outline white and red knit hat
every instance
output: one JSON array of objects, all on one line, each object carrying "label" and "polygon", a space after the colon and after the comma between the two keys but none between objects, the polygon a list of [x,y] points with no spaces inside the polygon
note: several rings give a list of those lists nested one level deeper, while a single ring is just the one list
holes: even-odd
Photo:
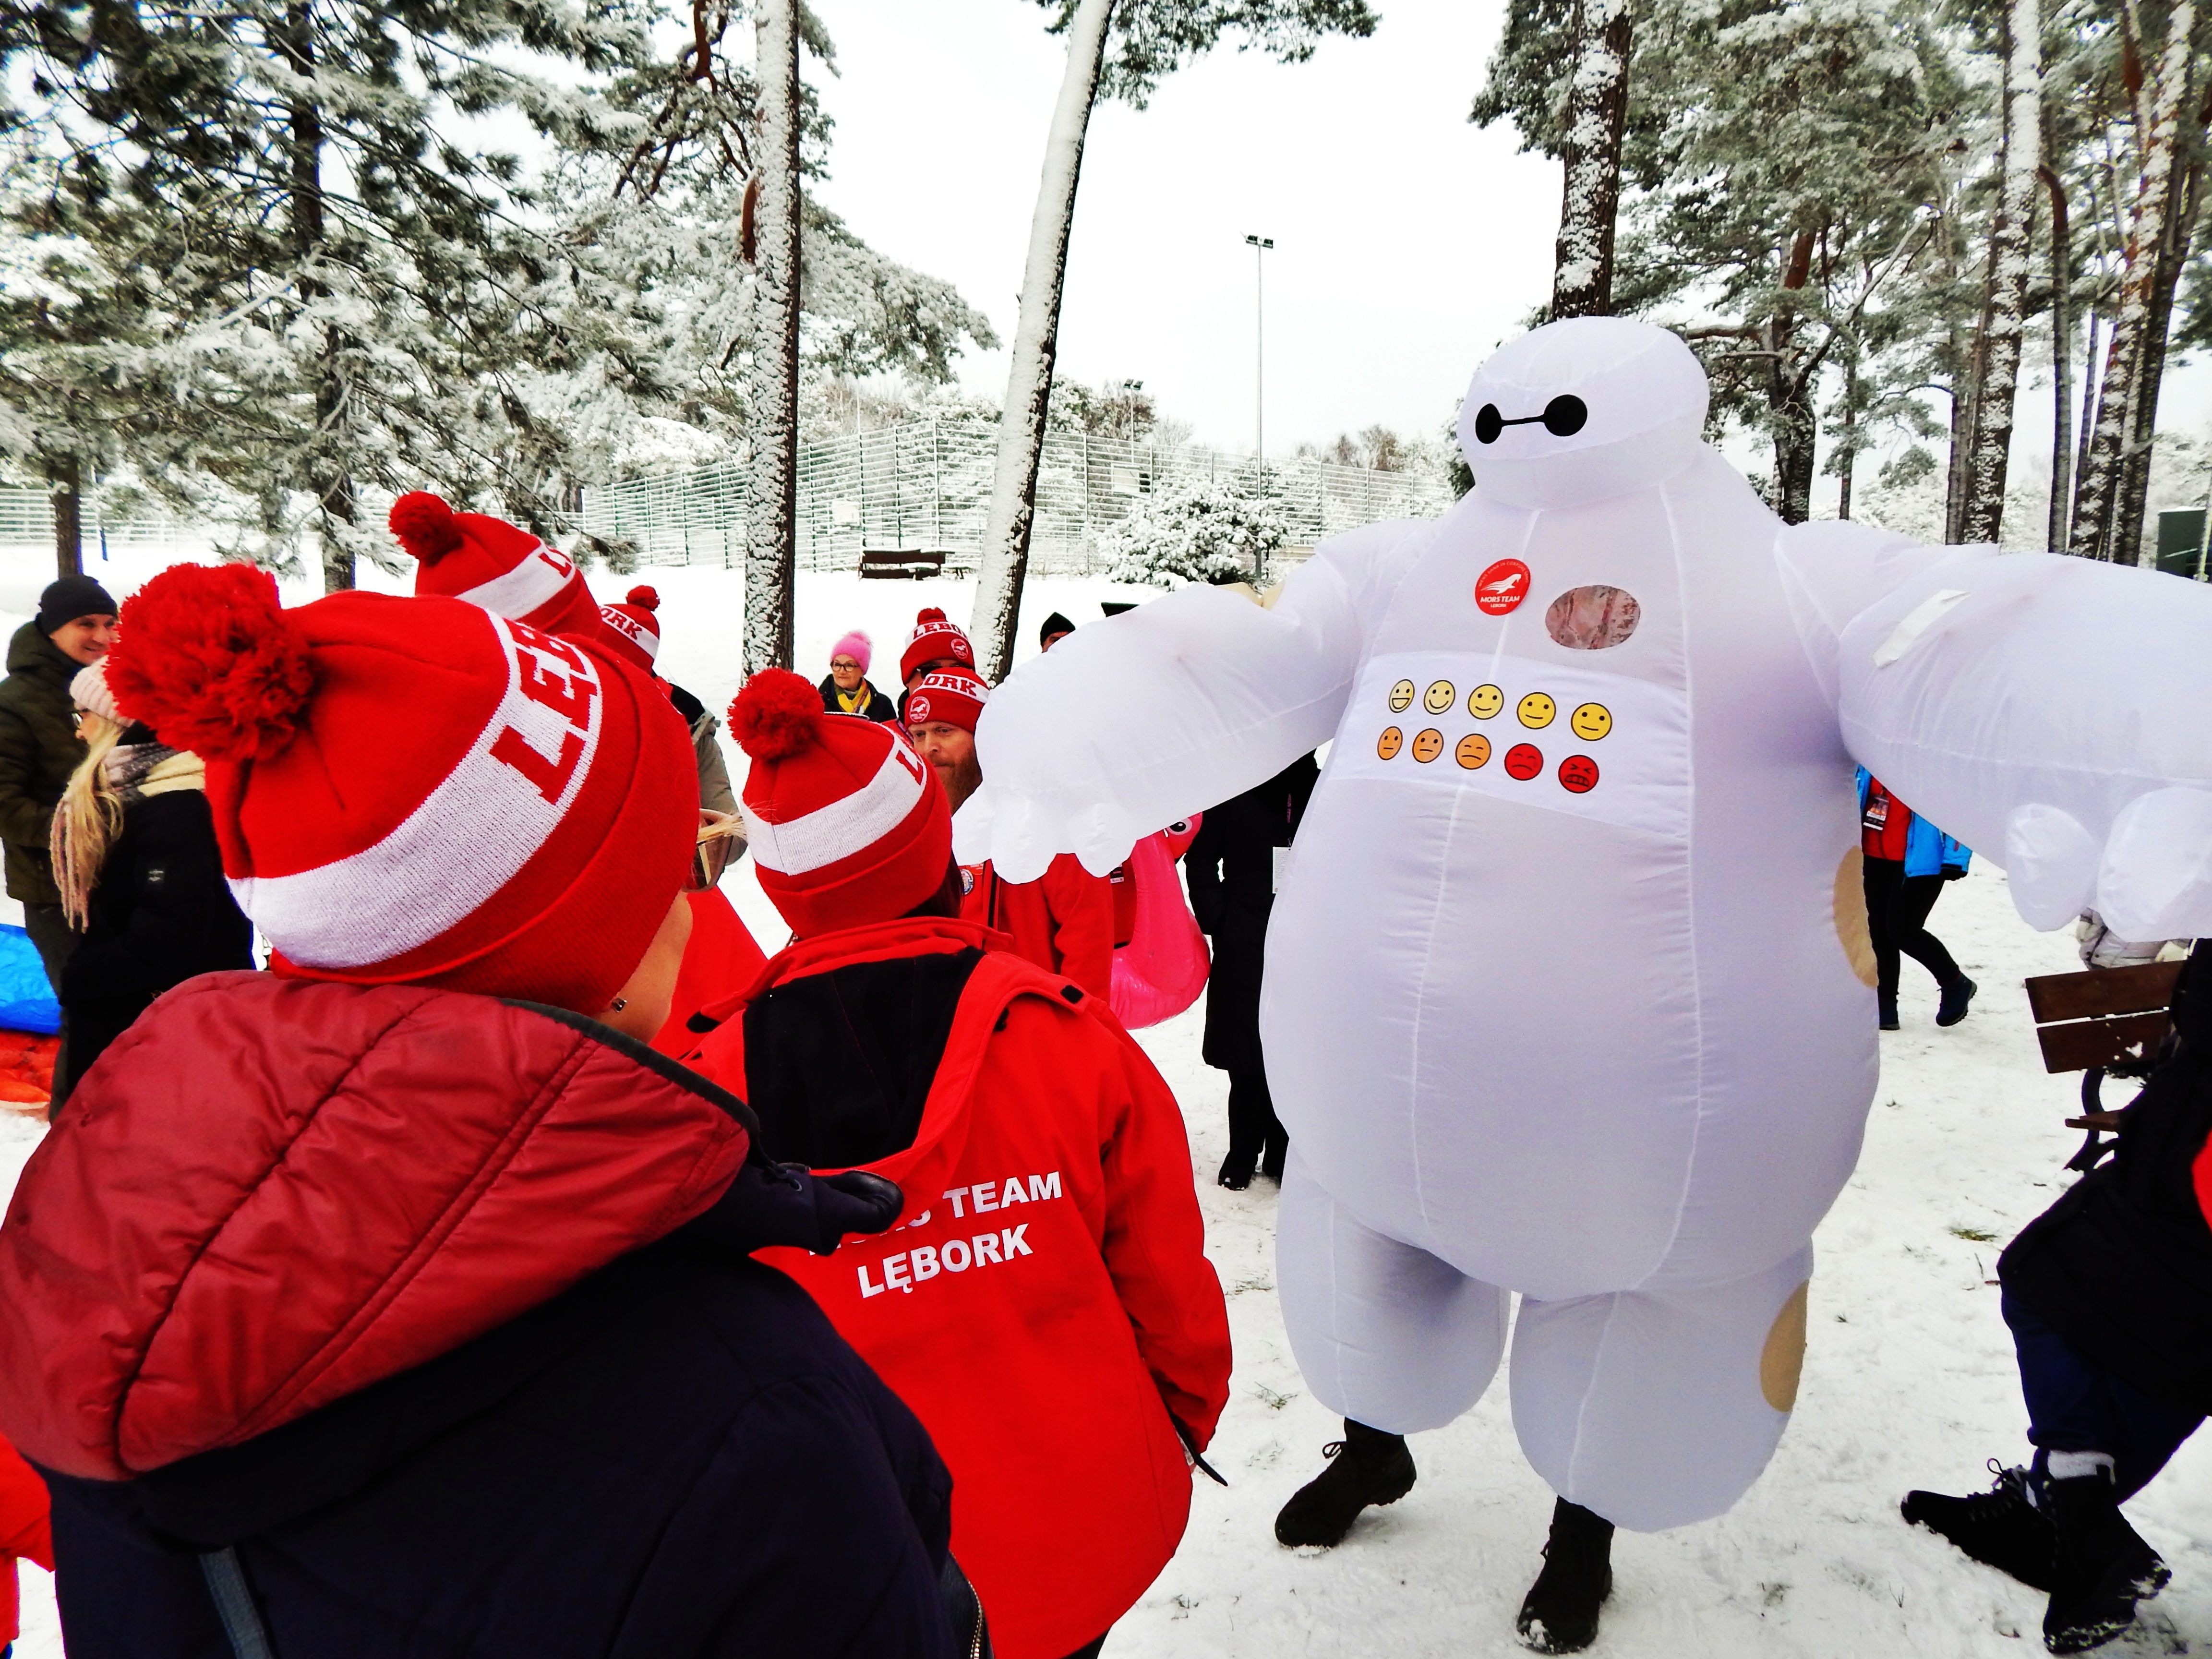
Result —
[{"label": "white and red knit hat", "polygon": [[981,680],[970,672],[957,669],[942,669],[931,672],[916,684],[908,694],[904,719],[909,727],[929,722],[942,722],[974,732],[989,691]]},{"label": "white and red knit hat", "polygon": [[949,659],[974,670],[975,658],[972,645],[963,629],[950,621],[941,609],[932,607],[919,611],[915,629],[901,658],[901,682],[910,678],[917,667],[923,664]]},{"label": "white and red knit hat", "polygon": [[883,723],[824,712],[818,689],[787,670],[767,670],[752,676],[730,708],[730,729],[751,761],[741,802],[761,887],[801,937],[902,917],[940,890],[951,866],[951,826],[947,801],[933,774],[902,736]]},{"label": "white and red knit hat", "polygon": [[206,790],[226,876],[240,906],[276,948],[278,972],[360,983],[422,983],[597,1011],[634,972],[683,883],[697,830],[696,760],[684,722],[653,684],[587,641],[557,638],[457,600],[341,593],[286,612],[267,573],[237,564],[176,567],[155,577],[124,606],[128,634],[106,660],[118,707],[206,760]]},{"label": "white and red knit hat", "polygon": [[655,588],[642,585],[631,588],[622,604],[600,606],[599,615],[603,641],[617,655],[647,674],[654,674],[660,637],[656,614],[659,600]]},{"label": "white and red knit hat", "polygon": [[532,533],[493,516],[455,512],[439,495],[418,491],[400,495],[389,512],[388,526],[405,551],[417,561],[416,594],[458,598],[544,632],[592,635],[597,630],[599,610],[572,561]]}]

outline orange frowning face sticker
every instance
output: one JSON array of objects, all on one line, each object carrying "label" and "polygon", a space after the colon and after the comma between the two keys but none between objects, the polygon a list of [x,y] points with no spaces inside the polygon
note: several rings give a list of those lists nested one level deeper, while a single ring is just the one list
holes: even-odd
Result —
[{"label": "orange frowning face sticker", "polygon": [[1470,770],[1480,769],[1491,758],[1492,746],[1490,740],[1481,733],[1470,733],[1460,739],[1455,750],[1455,757],[1461,767]]},{"label": "orange frowning face sticker", "polygon": [[1435,760],[1443,750],[1444,742],[1442,733],[1433,727],[1417,733],[1411,746],[1413,756],[1416,762],[1425,764]]},{"label": "orange frowning face sticker", "polygon": [[1400,751],[1404,741],[1402,731],[1395,725],[1384,729],[1380,735],[1376,747],[1377,757],[1385,761],[1394,759]]}]

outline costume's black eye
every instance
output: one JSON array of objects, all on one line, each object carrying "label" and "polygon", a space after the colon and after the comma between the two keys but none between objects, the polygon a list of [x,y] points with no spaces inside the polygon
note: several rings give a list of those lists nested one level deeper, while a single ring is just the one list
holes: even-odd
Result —
[{"label": "costume's black eye", "polygon": [[1474,432],[1479,442],[1486,445],[1495,442],[1501,434],[1504,422],[1502,415],[1495,404],[1486,404],[1478,411],[1474,424]]},{"label": "costume's black eye", "polygon": [[1551,400],[1543,410],[1542,424],[1551,434],[1560,437],[1571,436],[1581,430],[1587,422],[1588,410],[1583,400],[1571,394],[1564,394]]}]

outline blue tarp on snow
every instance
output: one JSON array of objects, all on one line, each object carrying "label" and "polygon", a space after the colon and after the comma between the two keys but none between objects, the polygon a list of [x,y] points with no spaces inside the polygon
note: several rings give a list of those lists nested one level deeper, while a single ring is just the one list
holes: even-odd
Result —
[{"label": "blue tarp on snow", "polygon": [[36,949],[23,927],[0,924],[0,1028],[46,1035],[59,1031],[60,1011]]}]

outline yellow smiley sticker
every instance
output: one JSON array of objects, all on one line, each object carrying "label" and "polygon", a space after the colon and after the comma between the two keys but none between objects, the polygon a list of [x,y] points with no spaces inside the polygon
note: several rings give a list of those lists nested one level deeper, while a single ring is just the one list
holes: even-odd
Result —
[{"label": "yellow smiley sticker", "polygon": [[1470,733],[1460,739],[1454,752],[1458,763],[1466,769],[1478,769],[1486,763],[1492,754],[1492,745],[1489,739],[1480,733]]},{"label": "yellow smiley sticker", "polygon": [[1595,742],[1609,734],[1613,722],[1609,710],[1602,705],[1592,702],[1577,706],[1570,717],[1570,726],[1576,735],[1587,741]]},{"label": "yellow smiley sticker", "polygon": [[1378,740],[1376,750],[1379,758],[1388,761],[1395,757],[1403,744],[1403,733],[1399,727],[1393,726],[1384,729]]},{"label": "yellow smiley sticker", "polygon": [[1470,693],[1468,702],[1468,713],[1478,719],[1486,720],[1493,717],[1502,710],[1505,701],[1501,690],[1494,684],[1485,684],[1478,686]]},{"label": "yellow smiley sticker", "polygon": [[1434,728],[1428,728],[1417,734],[1411,745],[1413,757],[1417,763],[1425,764],[1433,761],[1443,752],[1444,742],[1442,733]]},{"label": "yellow smiley sticker", "polygon": [[1516,708],[1516,716],[1522,725],[1532,729],[1540,729],[1548,726],[1554,720],[1557,711],[1555,701],[1548,695],[1533,691],[1521,699]]},{"label": "yellow smiley sticker", "polygon": [[1424,696],[1423,702],[1425,709],[1432,714],[1440,714],[1452,707],[1455,696],[1455,688],[1449,681],[1439,680],[1430,685]]},{"label": "yellow smiley sticker", "polygon": [[1394,684],[1389,695],[1389,707],[1392,713],[1401,713],[1410,706],[1416,694],[1416,688],[1410,679],[1401,679]]}]

